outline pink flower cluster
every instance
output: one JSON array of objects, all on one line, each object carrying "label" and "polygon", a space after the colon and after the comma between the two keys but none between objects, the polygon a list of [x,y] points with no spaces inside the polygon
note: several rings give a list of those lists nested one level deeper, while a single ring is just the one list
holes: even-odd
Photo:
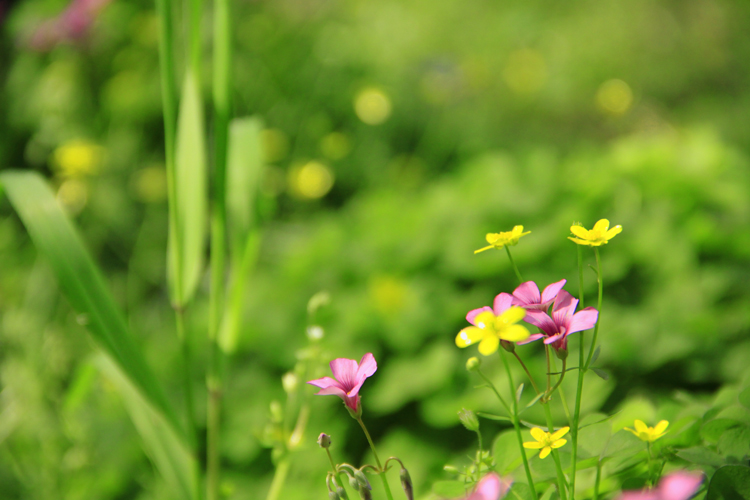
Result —
[{"label": "pink flower cluster", "polygon": [[645,489],[638,491],[625,491],[616,498],[616,500],[687,500],[695,494],[703,480],[703,475],[699,473],[682,471],[678,471],[663,477],[657,487],[652,489]]},{"label": "pink flower cluster", "polygon": [[32,34],[28,43],[31,48],[40,51],[46,51],[65,41],[73,41],[78,40],[86,36],[100,12],[111,0],[73,0],[66,9],[57,16],[41,23]]}]

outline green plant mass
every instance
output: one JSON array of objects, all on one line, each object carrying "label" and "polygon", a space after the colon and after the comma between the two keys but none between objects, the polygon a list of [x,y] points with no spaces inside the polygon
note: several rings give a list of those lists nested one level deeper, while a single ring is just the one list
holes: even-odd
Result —
[{"label": "green plant mass", "polygon": [[555,2],[351,1],[0,0],[0,500],[132,500],[328,499],[423,500],[750,500],[750,288],[750,121],[750,5],[740,0]]}]

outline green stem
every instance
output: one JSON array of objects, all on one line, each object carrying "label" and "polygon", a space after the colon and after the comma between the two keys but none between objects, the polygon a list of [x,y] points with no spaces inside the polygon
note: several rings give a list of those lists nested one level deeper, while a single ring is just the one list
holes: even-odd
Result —
[{"label": "green stem", "polygon": [[266,500],[278,500],[290,468],[290,460],[288,457],[281,460],[276,466],[274,475]]},{"label": "green stem", "polygon": [[[559,456],[557,449],[553,449],[552,452],[556,467],[558,484],[558,492],[561,500],[567,500],[566,481],[562,468]],[[547,422],[548,430],[550,434],[555,433],[551,412],[548,403],[543,404],[543,405]]]},{"label": "green stem", "polygon": [[[586,372],[585,360],[585,331],[581,331],[579,335],[580,340],[579,347],[579,365],[574,413],[571,432],[572,449],[571,460],[570,500],[574,500],[575,496],[575,491],[577,463],[578,440],[580,416],[581,401],[583,389],[584,376]],[[579,277],[579,301],[580,309],[584,308],[584,295],[582,249],[580,245],[576,245],[577,249]],[[596,473],[600,473],[599,469]]]},{"label": "green stem", "polygon": [[183,380],[185,395],[185,401],[188,431],[194,446],[197,438],[196,433],[197,427],[195,413],[193,384],[192,379],[192,353],[189,336],[185,328],[184,319],[184,308],[176,308],[175,312],[177,335],[182,347],[182,354],[184,366],[183,369]]},{"label": "green stem", "polygon": [[360,416],[357,420],[361,427],[367,439],[372,451],[378,466],[378,473],[382,481],[388,500],[394,500],[388,484],[385,471],[379,458],[373,441],[364,423]]},{"label": "green stem", "polygon": [[[571,416],[564,390],[561,386],[556,389],[560,396],[560,400],[568,422],[572,422]],[[554,357],[551,358],[552,366],[552,370],[556,373],[557,371],[555,359]]]},{"label": "green stem", "polygon": [[513,353],[516,358],[521,365],[530,381],[535,390],[537,395],[541,393],[535,381],[527,367],[521,359],[515,350],[514,349]]},{"label": "green stem", "polygon": [[339,472],[333,459],[329,448],[326,448],[326,450],[329,460],[331,464],[332,470],[334,474],[339,485],[343,488],[345,488]]},{"label": "green stem", "polygon": [[518,415],[518,404],[514,394],[515,394],[514,383],[510,366],[504,353],[501,350],[500,355],[503,361],[508,378],[512,401],[512,410],[510,413],[515,431],[528,483],[532,494],[533,500],[538,500],[538,497],[533,479],[526,454],[526,450],[523,445],[523,438],[521,433]]},{"label": "green stem", "polygon": [[564,378],[566,371],[566,359],[562,360],[562,367],[559,380],[558,381],[550,390],[547,396],[548,397],[550,396],[558,389],[562,382]]},{"label": "green stem", "polygon": [[504,247],[511,264],[519,283],[523,283],[523,280],[509,249],[507,245]]},{"label": "green stem", "polygon": [[510,407],[501,396],[496,388],[489,378],[480,371],[482,370],[476,369],[477,373],[486,381],[488,385],[495,394],[498,399],[511,417],[512,417],[513,413]]},{"label": "green stem", "polygon": [[190,29],[189,34],[189,55],[190,67],[199,89],[201,82],[201,65],[202,61],[201,38],[201,28],[202,0],[190,0],[189,19],[189,25]]},{"label": "green stem", "polygon": [[602,468],[602,463],[601,458],[597,463],[596,477],[595,482],[593,496],[593,500],[598,500]]},{"label": "green stem", "polygon": [[603,283],[600,260],[599,249],[594,246],[597,268],[598,294],[597,312],[598,310],[598,318],[594,328],[594,333],[587,360],[585,367],[587,370],[591,362],[596,345],[601,318],[601,313],[603,293]]}]

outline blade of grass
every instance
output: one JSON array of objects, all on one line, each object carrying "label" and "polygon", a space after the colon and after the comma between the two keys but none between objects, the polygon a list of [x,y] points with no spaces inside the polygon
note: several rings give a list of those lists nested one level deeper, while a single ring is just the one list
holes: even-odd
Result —
[{"label": "blade of grass", "polygon": [[161,415],[180,439],[186,440],[187,436],[155,376],[148,365],[136,338],[129,330],[124,319],[106,287],[104,280],[85,248],[72,224],[62,210],[45,180],[35,172],[15,171],[9,170],[0,173],[0,182],[4,187],[11,203],[18,213],[38,250],[49,261],[61,288],[75,310],[79,313],[89,332],[105,353],[110,356],[145,400]]}]

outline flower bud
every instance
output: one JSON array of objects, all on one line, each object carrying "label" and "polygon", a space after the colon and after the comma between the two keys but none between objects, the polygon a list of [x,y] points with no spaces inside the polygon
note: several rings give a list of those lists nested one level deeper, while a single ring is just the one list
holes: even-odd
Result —
[{"label": "flower bud", "polygon": [[275,423],[279,423],[283,421],[283,409],[281,403],[275,400],[270,403],[270,411],[271,421]]},{"label": "flower bud", "polygon": [[445,465],[443,468],[443,470],[451,474],[459,474],[460,472],[458,468],[454,466],[450,465]]},{"label": "flower bud", "polygon": [[330,447],[331,441],[330,436],[324,433],[321,433],[318,438],[317,441],[320,447],[326,449]]},{"label": "flower bud", "polygon": [[363,488],[359,490],[361,500],[372,500],[373,497],[371,491],[365,488]]},{"label": "flower bud", "polygon": [[360,470],[354,470],[354,476],[357,480],[360,486],[360,490],[364,489],[371,490],[372,488],[365,474]]},{"label": "flower bud", "polygon": [[413,484],[410,477],[408,470],[402,467],[400,471],[400,475],[401,485],[408,500],[414,500],[413,489]]},{"label": "flower bud", "polygon": [[336,491],[341,500],[349,500],[348,497],[348,495],[342,486],[337,486],[337,487]]},{"label": "flower bud", "polygon": [[474,371],[478,369],[481,365],[481,360],[476,357],[472,357],[467,360],[466,365],[466,369],[469,371]]},{"label": "flower bud", "polygon": [[475,432],[479,430],[479,422],[476,414],[472,411],[464,408],[458,412],[458,416],[460,421],[466,429]]},{"label": "flower bud", "polygon": [[503,340],[500,340],[500,344],[503,348],[506,351],[511,353],[515,352],[515,343]]},{"label": "flower bud", "polygon": [[557,357],[562,360],[564,360],[568,357],[568,353],[567,349],[560,349],[556,350]]},{"label": "flower bud", "polygon": [[339,495],[335,492],[331,491],[330,490],[328,494],[329,496],[329,500],[340,500],[340,499]]},{"label": "flower bud", "polygon": [[298,385],[298,379],[297,375],[293,372],[289,372],[284,374],[282,378],[282,385],[286,393],[289,394],[293,393],[296,389]]},{"label": "flower bud", "polygon": [[349,483],[351,488],[356,491],[359,492],[361,488],[359,481],[354,477],[353,476],[349,476]]}]

